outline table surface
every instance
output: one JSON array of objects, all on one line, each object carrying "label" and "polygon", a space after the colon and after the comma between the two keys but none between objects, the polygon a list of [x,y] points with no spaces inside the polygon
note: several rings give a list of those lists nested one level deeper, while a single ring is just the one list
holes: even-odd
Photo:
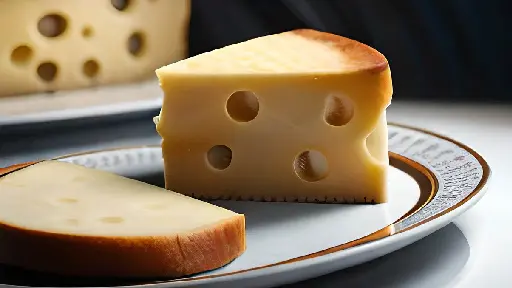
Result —
[{"label": "table surface", "polygon": [[[509,244],[512,240],[512,234],[508,230],[509,221],[512,217],[512,209],[508,206],[512,199],[512,185],[509,180],[506,165],[512,164],[512,155],[506,147],[512,143],[512,106],[497,105],[441,104],[403,102],[395,101],[388,110],[389,121],[422,127],[451,137],[468,145],[484,156],[490,164],[493,174],[488,192],[478,204],[446,227],[416,243],[396,252],[371,262],[311,280],[286,286],[290,288],[307,287],[396,287],[479,287],[512,287],[512,280],[509,276],[509,262],[512,257],[512,249]],[[31,160],[47,158],[70,153],[114,147],[158,144],[160,140],[154,130],[151,115],[143,115],[118,123],[103,124],[98,123],[92,127],[83,127],[52,132],[47,131],[39,135],[0,135],[0,167]]]}]

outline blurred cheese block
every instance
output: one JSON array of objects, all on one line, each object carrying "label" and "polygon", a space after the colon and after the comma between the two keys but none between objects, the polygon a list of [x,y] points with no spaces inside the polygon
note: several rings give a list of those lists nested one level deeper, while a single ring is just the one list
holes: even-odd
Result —
[{"label": "blurred cheese block", "polygon": [[158,132],[163,137],[162,146],[165,163],[166,187],[176,192],[207,199],[228,199],[344,203],[381,203],[387,201],[386,178],[388,164],[386,108],[390,103],[392,95],[391,73],[386,58],[374,48],[344,37],[312,30],[297,30],[289,32],[261,37],[198,55],[161,68],[156,71],[165,96],[160,116],[155,119]]},{"label": "blurred cheese block", "polygon": [[232,212],[223,208],[154,186],[106,172],[87,168],[73,164],[54,161],[45,161],[30,165],[20,165],[0,170],[0,263],[36,270],[70,275],[124,277],[172,277],[193,274],[220,267],[228,263],[245,251],[245,220],[243,215]]},{"label": "blurred cheese block", "polygon": [[147,0],[51,0],[39,1],[17,0],[0,1],[0,72],[0,96],[73,89],[97,85],[132,82],[153,78],[155,69],[163,65],[186,57],[189,15],[190,11],[190,0],[173,0],[169,1]]}]

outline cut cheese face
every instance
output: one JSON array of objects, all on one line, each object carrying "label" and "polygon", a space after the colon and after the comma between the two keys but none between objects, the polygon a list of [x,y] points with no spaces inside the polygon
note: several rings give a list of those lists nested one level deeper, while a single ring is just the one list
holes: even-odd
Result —
[{"label": "cut cheese face", "polygon": [[46,0],[44,1],[0,1],[0,23],[2,39],[0,43],[0,97],[31,93],[73,89],[98,85],[124,83],[154,78],[153,71],[162,65],[183,59],[187,53],[187,35],[191,0],[151,1],[101,0],[97,1],[83,0]]},{"label": "cut cheese face", "polygon": [[386,108],[390,103],[392,92],[391,76],[387,61],[379,52],[365,45],[343,37],[311,30],[298,30],[258,38],[209,52],[160,68],[156,72],[165,95],[160,115],[155,119],[157,130],[162,137],[162,150],[164,155],[166,188],[183,194],[206,199],[225,199],[344,203],[381,203],[386,201],[386,173],[388,164]]},{"label": "cut cheese face", "polygon": [[67,234],[108,237],[123,236],[153,236],[170,235],[199,230],[238,215],[226,209],[157,187],[109,173],[63,162],[45,161],[12,173],[0,178],[0,223],[25,229]]}]

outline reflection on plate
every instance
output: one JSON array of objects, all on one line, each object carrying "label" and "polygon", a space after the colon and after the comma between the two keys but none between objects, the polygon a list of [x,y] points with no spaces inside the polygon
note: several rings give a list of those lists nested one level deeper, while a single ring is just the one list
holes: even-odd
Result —
[{"label": "reflection on plate", "polygon": [[[433,232],[449,223],[452,219],[469,208],[481,198],[490,173],[488,165],[477,153],[462,144],[435,134],[398,125],[390,124],[389,131],[390,159],[391,165],[388,184],[390,196],[388,203],[376,205],[351,205],[218,201],[213,203],[245,214],[247,223],[247,250],[242,256],[223,268],[181,279],[120,280],[116,279],[78,279],[23,271],[10,267],[0,267],[0,283],[25,286],[103,286],[131,286],[150,285],[154,287],[224,287],[228,285],[235,287],[268,287],[308,279],[371,260],[401,248]],[[162,186],[163,163],[159,147],[137,147],[87,153],[57,158],[60,160],[109,171]]]}]

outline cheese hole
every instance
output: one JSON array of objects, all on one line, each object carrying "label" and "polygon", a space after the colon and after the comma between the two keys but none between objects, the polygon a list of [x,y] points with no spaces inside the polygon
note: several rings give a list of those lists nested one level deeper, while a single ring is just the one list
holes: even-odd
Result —
[{"label": "cheese hole", "polygon": [[51,62],[43,62],[38,66],[37,71],[38,76],[44,81],[47,82],[51,82],[56,78],[58,71],[56,64],[55,64]]},{"label": "cheese hole", "polygon": [[365,144],[368,152],[373,159],[381,164],[387,165],[388,161],[388,145],[382,145],[382,143],[387,143],[388,139],[387,125],[386,116],[387,115],[383,114],[376,127],[368,136],[365,141]]},{"label": "cheese hole", "polygon": [[231,163],[232,157],[232,152],[230,148],[224,145],[216,145],[211,148],[207,153],[207,160],[210,166],[218,170],[223,170],[227,168],[228,168]]},{"label": "cheese hole", "polygon": [[308,182],[315,182],[323,179],[327,176],[329,171],[328,164],[326,157],[320,152],[314,150],[310,150],[301,153],[295,158],[294,163],[294,170],[297,176],[301,179]]},{"label": "cheese hole", "polygon": [[59,202],[68,204],[77,203],[78,201],[78,199],[72,198],[61,198],[60,197]]},{"label": "cheese hole", "polygon": [[143,34],[139,32],[133,32],[128,39],[128,50],[130,54],[137,57],[141,55],[143,51],[145,44],[145,38]]},{"label": "cheese hole", "polygon": [[82,31],[82,36],[85,38],[89,38],[93,36],[93,31],[92,27],[88,26],[84,26],[86,27],[83,27],[81,33]]},{"label": "cheese hole", "polygon": [[249,91],[237,91],[230,96],[227,102],[226,107],[228,113],[231,118],[236,121],[241,122],[248,122],[256,118],[258,114],[259,110],[259,103],[258,99],[255,94]]},{"label": "cheese hole", "polygon": [[376,161],[380,162],[382,158],[382,153],[380,153],[382,149],[378,149],[381,148],[377,146],[375,142],[374,144],[375,139],[371,134],[370,136],[366,138],[365,143],[367,150],[371,157]]},{"label": "cheese hole", "polygon": [[92,59],[88,60],[83,64],[83,70],[82,68],[84,75],[85,75],[89,78],[95,78],[99,72],[100,68],[100,67],[97,61]]},{"label": "cheese hole", "polygon": [[120,223],[124,222],[124,219],[121,217],[117,217],[113,216],[115,217],[104,217],[100,219],[101,222],[109,224],[113,224]]},{"label": "cheese hole", "polygon": [[31,60],[33,55],[33,51],[29,46],[25,45],[21,45],[17,47],[11,52],[11,60],[14,64],[19,65],[24,65],[28,64],[30,60]]},{"label": "cheese hole", "polygon": [[353,106],[350,101],[350,100],[345,97],[341,98],[336,96],[331,95],[326,98],[325,105],[324,116],[325,121],[330,125],[335,126],[341,126],[345,125],[352,119],[353,115]]},{"label": "cheese hole", "polygon": [[119,11],[123,11],[127,9],[129,7],[130,3],[130,1],[128,0],[111,0],[111,3],[113,7]]},{"label": "cheese hole", "polygon": [[41,18],[38,23],[38,30],[40,34],[46,37],[52,38],[57,37],[64,33],[67,28],[67,20],[63,16],[56,14],[48,14]]}]

